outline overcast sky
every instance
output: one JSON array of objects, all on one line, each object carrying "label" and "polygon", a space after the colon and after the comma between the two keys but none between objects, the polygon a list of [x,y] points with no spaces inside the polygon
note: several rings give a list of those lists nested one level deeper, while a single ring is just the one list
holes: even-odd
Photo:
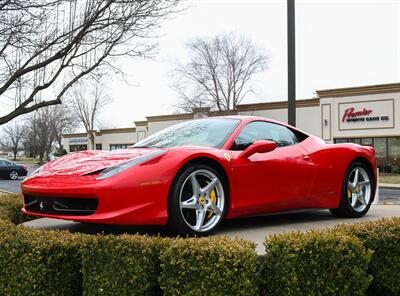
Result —
[{"label": "overcast sky", "polygon": [[[193,37],[210,35],[232,31],[246,35],[264,49],[270,60],[268,70],[257,76],[254,85],[257,92],[242,103],[287,100],[286,1],[282,0],[218,0],[192,0],[190,9],[163,24],[159,41],[159,53],[154,60],[139,61],[127,59],[123,61],[124,69],[131,85],[115,80],[109,85],[113,103],[108,106],[104,117],[114,127],[123,127],[132,126],[134,120],[143,120],[146,116],[174,113],[178,95],[169,87],[171,83],[170,74],[175,60],[184,61],[187,56],[185,42]],[[400,1],[322,0],[296,0],[296,35],[297,99],[303,99],[315,97],[315,90],[332,88],[396,82],[400,82]]]}]

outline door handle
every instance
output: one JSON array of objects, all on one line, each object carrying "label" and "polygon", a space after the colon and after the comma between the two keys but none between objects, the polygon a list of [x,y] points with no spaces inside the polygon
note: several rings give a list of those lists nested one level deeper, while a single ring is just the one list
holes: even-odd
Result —
[{"label": "door handle", "polygon": [[304,160],[309,161],[310,161],[310,157],[308,155],[304,155],[303,158]]}]

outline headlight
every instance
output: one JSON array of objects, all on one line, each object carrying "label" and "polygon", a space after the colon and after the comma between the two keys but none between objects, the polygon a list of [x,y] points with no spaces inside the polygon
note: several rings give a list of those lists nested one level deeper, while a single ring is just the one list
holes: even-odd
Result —
[{"label": "headlight", "polygon": [[115,165],[106,169],[96,177],[96,180],[102,180],[113,176],[127,169],[144,162],[158,156],[167,152],[168,151],[162,150],[158,150],[142,156],[140,156],[131,160]]}]

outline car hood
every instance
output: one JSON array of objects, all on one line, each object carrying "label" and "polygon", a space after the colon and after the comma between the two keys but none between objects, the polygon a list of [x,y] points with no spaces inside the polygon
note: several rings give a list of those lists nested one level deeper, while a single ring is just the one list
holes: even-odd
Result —
[{"label": "car hood", "polygon": [[160,150],[161,149],[139,148],[131,148],[129,149],[125,149],[110,151],[95,151],[93,150],[71,153],[65,156],[59,158],[41,167],[35,175],[43,177],[52,176],[87,175],[98,172],[107,168],[132,159],[149,154],[154,151]]}]

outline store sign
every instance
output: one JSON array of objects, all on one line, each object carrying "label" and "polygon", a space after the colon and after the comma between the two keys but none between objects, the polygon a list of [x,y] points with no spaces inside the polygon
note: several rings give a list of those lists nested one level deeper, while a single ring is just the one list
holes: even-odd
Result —
[{"label": "store sign", "polygon": [[348,103],[339,103],[339,130],[375,129],[394,128],[394,99],[387,99],[385,100],[378,100],[358,102]]},{"label": "store sign", "polygon": [[80,137],[78,138],[70,138],[69,141],[70,144],[78,144],[87,143],[88,141],[89,140],[85,137]]}]

